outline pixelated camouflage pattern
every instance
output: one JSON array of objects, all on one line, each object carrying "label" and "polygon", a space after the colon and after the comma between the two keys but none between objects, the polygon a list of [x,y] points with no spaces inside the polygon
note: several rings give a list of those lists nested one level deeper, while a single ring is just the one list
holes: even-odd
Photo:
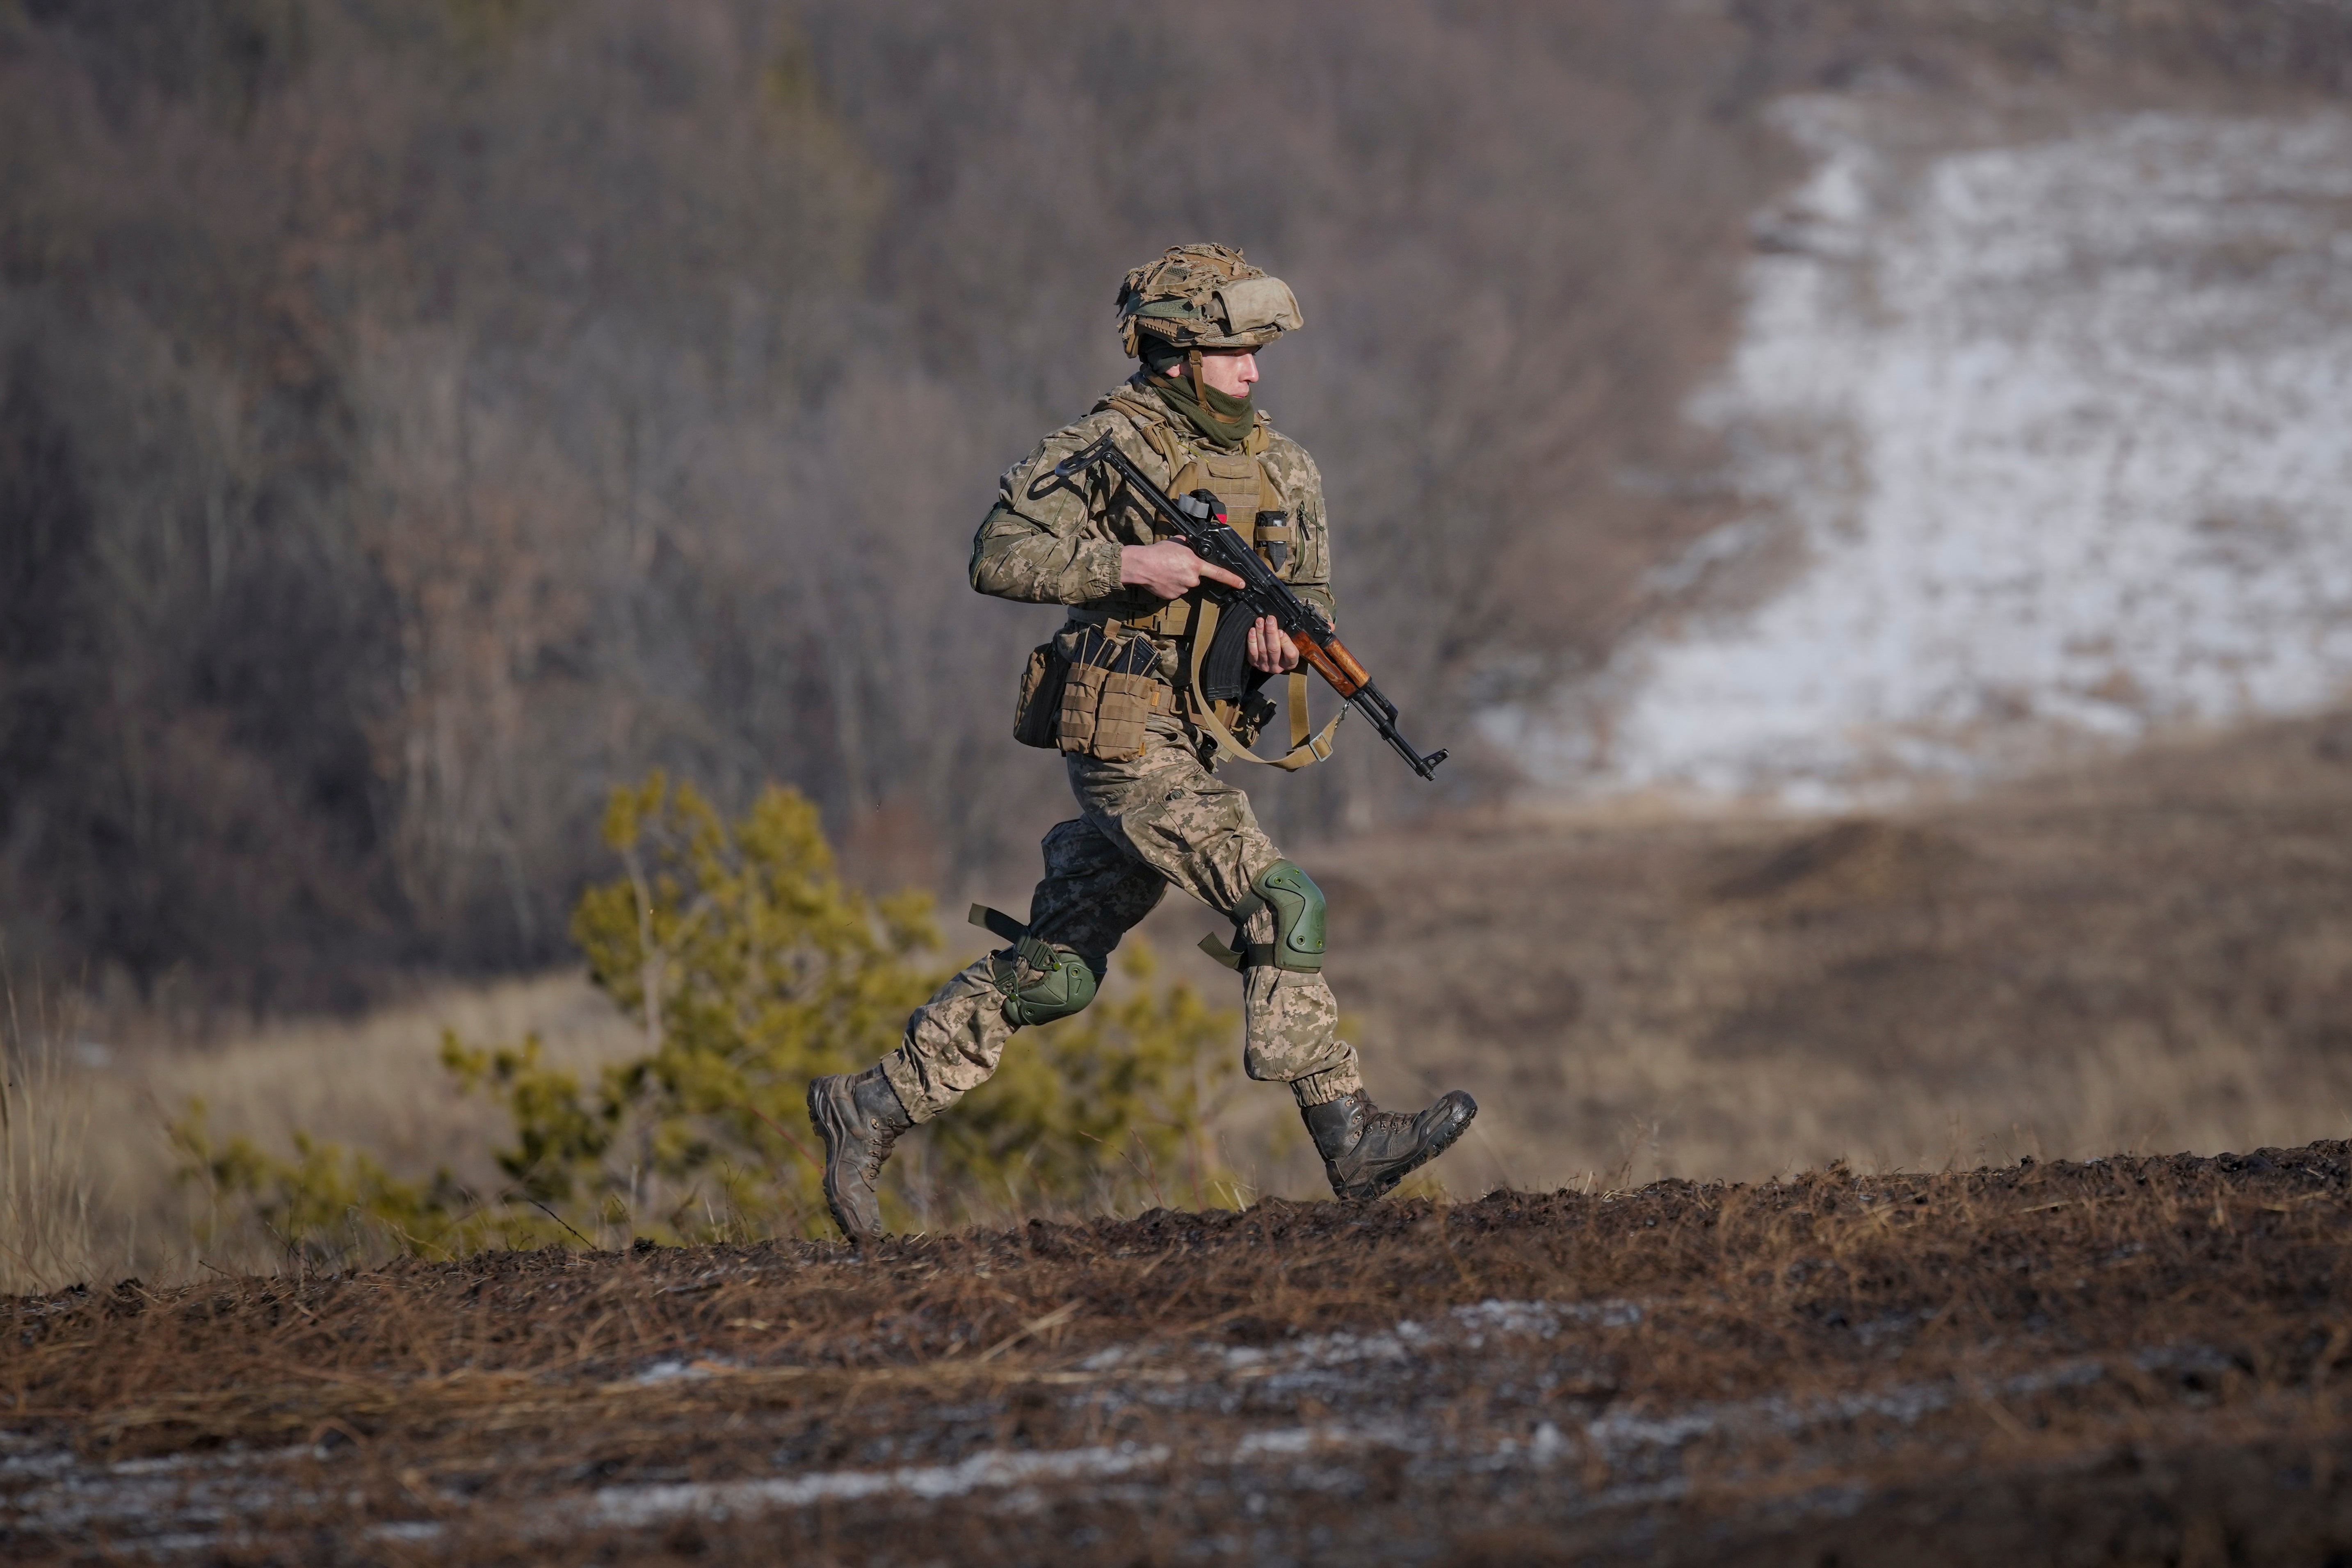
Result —
[{"label": "pixelated camouflage pattern", "polygon": [[[1215,777],[1173,723],[1155,720],[1143,756],[1132,760],[1065,759],[1082,816],[1055,826],[1043,840],[1045,874],[1034,891],[1028,919],[1034,933],[1099,965],[1173,884],[1227,918],[1257,876],[1282,856],[1260,827],[1244,792]],[[1004,1019],[993,970],[985,958],[956,974],[910,1019],[900,1047],[884,1061],[885,1071],[910,1115],[919,1121],[936,1115],[992,1075],[1013,1029]],[[1255,1079],[1289,1083],[1303,1105],[1322,1103],[1361,1086],[1354,1048],[1338,1037],[1337,1004],[1322,976],[1255,968],[1244,976],[1245,1072]],[[1244,931],[1249,942],[1272,941],[1272,916],[1260,910]]]}]

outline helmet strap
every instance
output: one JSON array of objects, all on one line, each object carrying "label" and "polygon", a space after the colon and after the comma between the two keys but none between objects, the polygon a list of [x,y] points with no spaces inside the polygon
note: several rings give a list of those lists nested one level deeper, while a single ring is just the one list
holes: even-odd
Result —
[{"label": "helmet strap", "polygon": [[1196,399],[1202,409],[1209,407],[1202,378],[1203,355],[1198,347],[1188,349],[1186,361]]}]

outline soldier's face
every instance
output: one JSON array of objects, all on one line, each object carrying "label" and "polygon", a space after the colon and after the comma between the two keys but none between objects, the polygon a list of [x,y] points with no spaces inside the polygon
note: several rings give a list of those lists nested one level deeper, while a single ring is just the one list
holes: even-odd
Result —
[{"label": "soldier's face", "polygon": [[[1253,350],[1203,350],[1202,379],[1205,385],[1236,398],[1249,396],[1251,386],[1260,379]],[[1184,376],[1187,373],[1185,363],[1180,360],[1166,373],[1172,376]]]}]

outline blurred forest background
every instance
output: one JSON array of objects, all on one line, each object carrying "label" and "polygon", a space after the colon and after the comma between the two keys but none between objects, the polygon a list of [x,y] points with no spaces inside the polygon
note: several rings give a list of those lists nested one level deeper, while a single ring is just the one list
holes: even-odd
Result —
[{"label": "blurred forest background", "polygon": [[[612,972],[583,979],[571,915],[622,868],[597,827],[613,791],[664,769],[730,822],[818,813],[774,897],[871,924],[864,893],[1021,898],[1042,831],[1067,809],[1057,760],[1007,735],[1016,671],[1055,614],[972,595],[963,567],[997,473],[1127,374],[1110,323],[1120,273],[1182,239],[1235,242],[1298,289],[1308,327],[1267,355],[1265,402],[1327,475],[1345,629],[1428,744],[1456,748],[1436,790],[1361,742],[1255,800],[1332,891],[1333,976],[1384,1102],[1468,1086],[1487,1109],[1442,1176],[1454,1187],[1762,1174],[1849,1155],[1882,1165],[2309,1139],[2352,1119],[2352,715],[2304,713],[2134,754],[1825,824],[1646,787],[1564,808],[1496,716],[1581,700],[1601,752],[1627,650],[1790,577],[1790,532],[1753,528],[1780,468],[1835,468],[1851,449],[1771,405],[1713,424],[1693,413],[1753,344],[1760,269],[1829,279],[1831,322],[1900,313],[1844,257],[1898,201],[1822,221],[1838,167],[1801,129],[1864,105],[1883,195],[1903,196],[1941,154],[2136,123],[2305,127],[2293,226],[2263,229],[2262,149],[2172,172],[2205,226],[2160,257],[2134,248],[2182,225],[2158,202],[2105,251],[2053,226],[2012,294],[2081,275],[2261,289],[2263,331],[2328,358],[2336,296],[2305,286],[2352,216],[2327,167],[2352,88],[2352,11],[2336,0],[1392,0],[1262,5],[710,0],[0,0],[0,1286],[282,1264],[352,1214],[468,1238],[756,1234],[805,1184],[789,1127],[804,1076],[883,1049],[909,1000],[982,939],[907,913],[874,969],[833,977],[868,999],[849,1038],[656,1027]],[[1222,974],[1134,945],[1105,1004],[1016,1051],[996,1084],[893,1163],[896,1202],[922,1225],[1121,1204],[1320,1191],[1284,1098],[1236,1084]],[[2274,574],[2322,576],[2345,562],[2310,489],[2278,488],[2236,532]],[[578,1205],[555,1215],[522,1101],[567,1108]],[[2228,475],[2257,431],[2194,416],[2237,360],[2180,381],[2209,466]],[[1990,339],[1965,310],[1913,323],[1962,360]],[[2074,510],[2141,527],[2137,492],[2109,486]],[[2053,455],[1958,442],[1952,471]],[[2084,377],[2131,382],[2102,341],[2076,353]],[[645,1184],[665,1128],[698,1150]],[[703,1217],[715,1159],[749,1161]],[[1171,910],[1154,936],[1190,943],[1196,912]]]},{"label": "blurred forest background", "polygon": [[[1520,696],[1601,658],[1638,604],[1643,571],[1724,517],[1701,437],[1678,414],[1734,331],[1748,217],[1799,166],[1762,114],[1776,95],[1895,71],[1923,81],[2059,80],[2095,95],[2342,95],[2352,16],[2321,0],[1477,4],[868,5],[703,0],[0,0],[0,926],[10,967],[167,1006],[268,1011],[362,1004],[400,973],[514,972],[565,958],[564,910],[608,865],[593,826],[608,788],[661,763],[734,809],[773,779],[816,800],[854,877],[872,886],[1020,884],[1059,790],[1054,760],[1008,742],[1011,684],[1042,618],[970,594],[963,555],[997,471],[1121,376],[1109,306],[1120,271],[1180,239],[1236,242],[1298,289],[1310,327],[1269,356],[1265,400],[1328,475],[1349,637],[1434,744],[1467,738],[1463,707]],[[1466,757],[1433,798],[1370,747],[1264,798],[1276,832],[1301,842],[1507,789],[1507,756]]]}]

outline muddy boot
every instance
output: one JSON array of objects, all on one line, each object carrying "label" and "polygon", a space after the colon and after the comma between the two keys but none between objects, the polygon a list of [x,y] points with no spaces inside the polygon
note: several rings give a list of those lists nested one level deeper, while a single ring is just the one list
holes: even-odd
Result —
[{"label": "muddy boot", "polygon": [[1364,1091],[1358,1089],[1323,1105],[1301,1109],[1305,1123],[1325,1162],[1328,1175],[1336,1195],[1344,1200],[1373,1199],[1386,1194],[1412,1172],[1446,1150],[1459,1138],[1477,1112],[1474,1099],[1461,1090],[1450,1091],[1431,1107],[1416,1114],[1379,1110]]},{"label": "muddy boot", "polygon": [[823,1187],[830,1211],[845,1236],[856,1243],[877,1238],[885,1233],[875,1184],[898,1136],[914,1124],[878,1064],[856,1074],[820,1078],[810,1082],[807,1101],[811,1121],[824,1145]]}]

